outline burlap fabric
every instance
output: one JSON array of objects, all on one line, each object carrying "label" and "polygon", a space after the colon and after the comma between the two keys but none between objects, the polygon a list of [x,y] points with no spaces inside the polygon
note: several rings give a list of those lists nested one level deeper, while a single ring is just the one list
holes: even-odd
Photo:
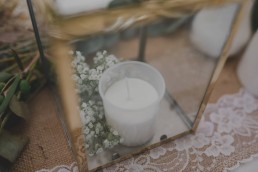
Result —
[{"label": "burlap fabric", "polygon": [[21,156],[18,158],[11,171],[16,172],[30,172],[45,168],[52,168],[59,164],[71,164],[74,160],[72,159],[72,155],[67,143],[63,129],[57,115],[57,111],[55,102],[52,94],[49,88],[46,87],[41,90],[38,95],[33,98],[29,103],[30,111],[30,118],[27,124],[23,130],[25,135],[29,136],[30,141],[23,151]]}]

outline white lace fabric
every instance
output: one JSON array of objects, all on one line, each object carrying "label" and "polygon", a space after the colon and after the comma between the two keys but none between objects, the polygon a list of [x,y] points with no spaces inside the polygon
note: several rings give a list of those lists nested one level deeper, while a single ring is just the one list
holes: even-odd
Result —
[{"label": "white lace fabric", "polygon": [[70,165],[71,166],[66,165],[62,165],[56,166],[55,168],[48,170],[50,169],[42,169],[35,172],[79,172],[78,168],[76,163],[75,162]]},{"label": "white lace fabric", "polygon": [[[230,95],[224,95],[214,104],[208,104],[201,121],[196,134],[191,134],[146,152],[140,155],[117,164],[105,169],[104,172],[166,172],[181,171],[185,172],[212,171],[226,171],[230,169],[234,169],[238,167],[240,163],[244,163],[249,161],[258,156],[258,99],[242,88],[238,93]],[[63,166],[57,167],[51,170],[40,170],[37,172],[77,172],[78,169],[74,163],[72,166]]]}]

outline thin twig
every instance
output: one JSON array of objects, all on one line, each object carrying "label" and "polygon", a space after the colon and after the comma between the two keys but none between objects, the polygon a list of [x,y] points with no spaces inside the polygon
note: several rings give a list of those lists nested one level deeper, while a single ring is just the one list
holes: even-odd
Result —
[{"label": "thin twig", "polygon": [[[2,71],[9,72],[16,68],[17,66],[17,64],[16,63],[12,65],[7,68],[6,68]],[[31,57],[27,57],[23,59],[22,62],[24,63],[27,62],[30,58],[31,60]]]},{"label": "thin twig", "polygon": [[[11,57],[6,57],[2,59],[0,59],[0,63],[10,62],[15,61],[14,56],[9,56]],[[30,55],[24,54],[23,55],[19,55],[20,59],[22,59],[29,56]]]},{"label": "thin twig", "polygon": [[[26,48],[29,50],[32,50],[30,49],[35,48],[36,50],[36,45],[34,41],[29,40],[29,41],[24,42],[20,41],[21,43],[18,42],[17,45],[12,45],[8,46],[8,47],[12,46],[14,49],[19,50]],[[0,51],[0,53],[8,53],[9,51],[9,49],[5,48],[5,49]]]},{"label": "thin twig", "polygon": [[30,63],[23,71],[25,73],[27,73],[29,71],[33,64],[35,64],[39,58],[39,53],[38,50]]},{"label": "thin twig", "polygon": [[14,55],[14,57],[19,68],[21,72],[24,71],[24,67],[21,60],[20,59],[17,53],[14,49],[11,49],[11,50]]},{"label": "thin twig", "polygon": [[26,79],[28,81],[29,81],[32,75],[33,71],[36,66],[37,62],[39,58],[39,53],[38,51],[36,55],[31,62],[24,71],[26,74],[28,72]]}]

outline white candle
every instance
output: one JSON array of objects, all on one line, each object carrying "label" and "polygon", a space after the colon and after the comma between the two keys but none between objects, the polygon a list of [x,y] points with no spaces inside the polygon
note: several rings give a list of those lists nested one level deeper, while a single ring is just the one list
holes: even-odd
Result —
[{"label": "white candle", "polygon": [[135,78],[125,78],[115,83],[106,91],[105,96],[106,100],[107,100],[111,103],[121,108],[133,110],[135,110],[146,107],[152,104],[156,101],[158,101],[158,94],[154,87],[147,82],[143,80]]},{"label": "white candle", "polygon": [[100,94],[103,100],[106,118],[109,125],[119,132],[120,136],[124,139],[123,145],[130,146],[139,146],[149,141],[153,137],[155,130],[155,119],[160,106],[160,102],[163,97],[165,90],[165,86],[164,79],[158,71],[152,67],[142,62],[123,62],[111,68],[105,72],[100,80],[99,87]]}]

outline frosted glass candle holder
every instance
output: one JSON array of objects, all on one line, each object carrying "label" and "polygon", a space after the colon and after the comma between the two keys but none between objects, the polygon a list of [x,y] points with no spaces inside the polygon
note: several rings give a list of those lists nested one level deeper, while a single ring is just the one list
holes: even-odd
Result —
[{"label": "frosted glass candle holder", "polygon": [[154,68],[146,63],[133,61],[129,61],[120,63],[108,69],[102,76],[99,83],[99,92],[103,101],[107,123],[116,130],[124,140],[122,144],[126,146],[138,146],[146,143],[153,137],[155,130],[154,126],[157,113],[160,107],[160,102],[164,95],[165,91],[165,84],[164,79],[160,73]]}]

